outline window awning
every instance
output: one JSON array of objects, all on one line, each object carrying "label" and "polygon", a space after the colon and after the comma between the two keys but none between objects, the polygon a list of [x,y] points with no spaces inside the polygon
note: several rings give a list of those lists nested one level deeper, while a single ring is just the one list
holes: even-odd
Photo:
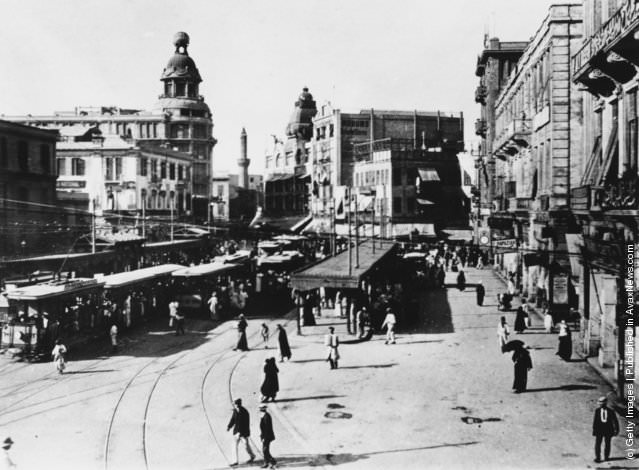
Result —
[{"label": "window awning", "polygon": [[427,199],[421,198],[417,198],[417,203],[421,205],[434,205],[435,203]]},{"label": "window awning", "polygon": [[441,181],[439,177],[438,172],[433,168],[419,168],[418,170],[420,179],[424,182],[437,182]]}]

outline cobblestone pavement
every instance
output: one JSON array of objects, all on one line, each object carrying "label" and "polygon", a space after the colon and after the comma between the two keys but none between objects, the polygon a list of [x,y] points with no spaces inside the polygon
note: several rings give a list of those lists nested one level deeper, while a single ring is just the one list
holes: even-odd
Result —
[{"label": "cobblestone pavement", "polygon": [[529,392],[512,394],[513,365],[509,355],[500,353],[495,329],[500,316],[505,314],[512,327],[514,313],[497,312],[495,295],[504,286],[490,270],[469,270],[466,278],[471,285],[481,278],[487,290],[486,306],[476,307],[473,287],[461,292],[455,288],[421,294],[422,319],[409,331],[400,329],[396,345],[385,345],[381,335],[368,342],[341,345],[340,369],[329,370],[322,339],[328,324],[335,324],[344,343],[350,340],[341,320],[324,316],[317,327],[304,328],[304,336],[295,335],[293,320],[249,319],[249,353],[231,351],[237,334],[231,321],[211,330],[206,322],[190,322],[185,336],[176,337],[161,328],[142,331],[128,339],[120,354],[76,356],[63,377],[54,373],[52,364],[22,364],[0,359],[0,435],[10,435],[16,443],[11,453],[19,468],[76,469],[226,469],[232,460],[232,437],[226,430],[232,398],[242,397],[251,416],[253,446],[259,448],[258,408],[264,358],[276,356],[275,337],[267,349],[257,339],[260,322],[268,321],[273,332],[276,323],[287,323],[293,351],[292,361],[280,364],[280,391],[276,402],[268,404],[274,419],[276,439],[271,448],[281,468],[410,469],[437,468],[593,468],[625,468],[629,463],[622,459],[622,441],[617,437],[611,463],[593,464],[591,420],[597,398],[610,390],[586,362],[563,362],[555,356],[557,336],[546,334],[534,317],[532,329],[516,337],[530,345],[534,368],[529,376]]}]

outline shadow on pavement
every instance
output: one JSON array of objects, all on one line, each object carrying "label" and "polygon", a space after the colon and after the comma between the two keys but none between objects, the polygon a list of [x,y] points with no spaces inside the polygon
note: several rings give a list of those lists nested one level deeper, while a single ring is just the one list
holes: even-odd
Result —
[{"label": "shadow on pavement", "polygon": [[397,365],[397,363],[392,363],[388,364],[379,364],[373,365],[353,366],[349,366],[339,367],[339,369],[356,369],[377,368],[389,368]]},{"label": "shadow on pavement", "polygon": [[395,453],[419,451],[449,447],[460,447],[478,444],[477,440],[472,442],[454,443],[447,443],[429,446],[378,451],[368,453],[356,454],[349,453],[331,454],[303,455],[293,455],[275,456],[278,463],[278,467],[286,467],[290,468],[301,467],[314,467],[318,466],[347,464],[367,459],[375,455]]},{"label": "shadow on pavement", "polygon": [[312,400],[326,399],[333,398],[340,398],[346,396],[344,395],[322,395],[318,396],[300,397],[296,398],[278,399],[275,402],[280,403],[295,402],[299,401]]},{"label": "shadow on pavement", "polygon": [[556,387],[552,387],[531,389],[526,389],[526,393],[540,392],[553,391],[569,391],[584,390],[588,390],[598,388],[592,385],[574,384],[564,385]]},{"label": "shadow on pavement", "polygon": [[451,308],[448,299],[448,291],[445,289],[431,289],[420,294],[417,300],[417,311],[415,317],[406,319],[405,325],[403,327],[401,320],[398,325],[397,333],[411,334],[437,334],[450,333],[454,332]]},{"label": "shadow on pavement", "polygon": [[296,360],[292,360],[289,362],[296,363],[302,363],[321,362],[326,362],[326,359],[324,358],[319,359],[318,357],[318,359],[314,359]]},{"label": "shadow on pavement", "polygon": [[87,370],[71,371],[67,371],[64,375],[85,374],[102,373],[111,372],[115,372],[115,370],[113,369],[106,369],[104,370]]}]

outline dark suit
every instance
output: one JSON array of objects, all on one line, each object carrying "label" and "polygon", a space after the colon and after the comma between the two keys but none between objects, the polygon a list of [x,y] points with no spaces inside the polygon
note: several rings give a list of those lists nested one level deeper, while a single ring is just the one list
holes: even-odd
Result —
[{"label": "dark suit", "polygon": [[601,454],[601,447],[602,439],[604,442],[604,456],[607,461],[611,453],[610,451],[611,438],[619,433],[619,428],[618,422],[614,411],[604,405],[596,410],[595,409],[593,421],[593,434],[596,438],[595,443],[595,455],[597,460],[600,460]]},{"label": "dark suit", "polygon": [[251,461],[255,460],[255,455],[252,450],[249,443],[250,429],[250,419],[248,411],[239,404],[236,409],[235,408],[226,430],[232,430],[235,438],[234,452],[236,464],[238,461],[238,447],[241,441],[243,440]]},{"label": "dark suit", "polygon": [[264,412],[260,421],[260,428],[262,444],[262,450],[264,457],[264,463],[269,464],[273,466],[276,464],[276,460],[272,456],[270,452],[270,444],[275,438],[272,422],[272,418],[268,412]]}]

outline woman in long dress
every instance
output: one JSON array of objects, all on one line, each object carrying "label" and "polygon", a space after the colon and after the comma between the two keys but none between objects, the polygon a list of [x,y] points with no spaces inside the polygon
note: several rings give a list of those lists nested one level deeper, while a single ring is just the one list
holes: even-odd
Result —
[{"label": "woman in long dress", "polygon": [[509,327],[504,316],[502,316],[498,325],[497,331],[499,342],[500,349],[503,353],[503,348],[506,344],[508,340],[508,337],[510,333]]},{"label": "woman in long dress", "polygon": [[527,377],[528,371],[532,369],[532,362],[529,351],[523,345],[516,349],[513,354],[512,359],[514,363],[514,378],[513,387],[514,393],[520,393],[526,391],[527,385]]},{"label": "woman in long dress", "polygon": [[572,348],[571,333],[570,329],[564,319],[558,325],[559,329],[558,338],[559,341],[558,346],[558,350],[556,354],[560,356],[564,361],[570,361],[572,353]]},{"label": "woman in long dress", "polygon": [[544,328],[547,333],[552,333],[554,325],[553,318],[548,308],[544,308]]},{"label": "woman in long dress", "polygon": [[459,272],[457,278],[457,287],[461,292],[465,289],[466,284],[466,280],[465,275],[463,270],[459,270]]},{"label": "woman in long dress", "polygon": [[519,306],[516,313],[515,321],[514,325],[514,329],[517,333],[521,333],[526,330],[526,319],[527,315],[524,310],[522,306]]},{"label": "woman in long dress", "polygon": [[238,335],[238,340],[236,346],[234,350],[248,351],[249,350],[247,342],[246,329],[248,325],[245,319],[243,314],[239,314],[239,320],[237,325]]},{"label": "woman in long dress", "polygon": [[291,351],[290,346],[288,340],[286,331],[281,324],[277,324],[278,334],[278,342],[280,358],[280,362],[283,362],[286,357],[289,361],[291,357]]},{"label": "woman in long dress", "polygon": [[64,355],[67,353],[67,349],[62,343],[59,338],[56,342],[51,354],[57,371],[61,374],[63,373],[66,367],[66,363]]},{"label": "woman in long dress", "polygon": [[265,364],[263,369],[264,373],[264,380],[260,389],[262,396],[261,401],[265,402],[269,400],[274,401],[278,391],[279,391],[279,387],[278,374],[279,370],[276,365],[274,357],[265,360]]}]

